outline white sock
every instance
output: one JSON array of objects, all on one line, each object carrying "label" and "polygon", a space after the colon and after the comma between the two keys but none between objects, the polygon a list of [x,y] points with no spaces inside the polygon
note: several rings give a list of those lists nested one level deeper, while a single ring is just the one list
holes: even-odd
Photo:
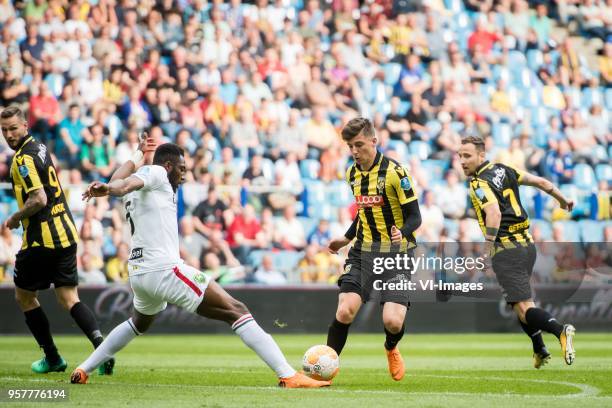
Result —
[{"label": "white sock", "polygon": [[237,334],[248,347],[255,351],[260,358],[275,372],[279,378],[285,378],[292,377],[296,372],[288,363],[285,357],[273,338],[260,327],[250,314],[245,314],[238,319],[232,326],[232,330]]},{"label": "white sock", "polygon": [[79,367],[85,371],[88,374],[94,371],[99,366],[111,358],[137,336],[142,334],[137,330],[131,318],[117,326],[113,329],[99,346]]}]

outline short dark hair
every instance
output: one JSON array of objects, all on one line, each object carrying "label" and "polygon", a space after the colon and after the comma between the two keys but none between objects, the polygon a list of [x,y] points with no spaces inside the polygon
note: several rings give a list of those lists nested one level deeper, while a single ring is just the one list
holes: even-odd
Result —
[{"label": "short dark hair", "polygon": [[184,156],[184,152],[181,147],[173,143],[166,143],[157,147],[155,151],[153,160],[153,164],[157,165],[161,165],[168,161],[175,163],[179,160],[179,157]]},{"label": "short dark hair", "polygon": [[461,141],[462,145],[469,144],[473,144],[476,148],[477,151],[481,152],[485,151],[485,144],[483,139],[479,137],[471,136],[470,136],[463,138]]},{"label": "short dark hair", "polygon": [[358,118],[351,119],[343,128],[341,132],[343,141],[349,141],[361,133],[363,133],[364,136],[369,138],[374,136],[374,129],[372,124],[370,120],[366,118],[360,117],[356,117]]},{"label": "short dark hair", "polygon": [[25,114],[23,111],[19,106],[15,105],[12,105],[2,110],[0,114],[0,118],[5,119],[6,119],[10,118],[14,116],[18,116],[22,121],[26,121]]}]

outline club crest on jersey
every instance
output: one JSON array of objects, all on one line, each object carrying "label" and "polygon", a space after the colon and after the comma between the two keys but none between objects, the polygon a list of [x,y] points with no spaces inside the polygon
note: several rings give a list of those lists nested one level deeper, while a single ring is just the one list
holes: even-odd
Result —
[{"label": "club crest on jersey", "polygon": [[492,181],[496,187],[501,189],[503,184],[503,181],[506,175],[505,173],[505,169],[501,168],[499,168],[495,170],[495,176],[492,180]]},{"label": "club crest on jersey", "polygon": [[377,183],[377,189],[379,193],[383,192],[385,189],[385,177],[379,177]]},{"label": "club crest on jersey", "polygon": [[376,195],[372,196],[366,195],[360,195],[356,197],[356,201],[357,205],[361,208],[366,208],[382,206],[384,205],[384,199],[382,195]]},{"label": "club crest on jersey", "polygon": [[400,185],[402,189],[407,191],[410,190],[411,186],[411,185],[410,181],[408,177],[405,177],[400,180]]},{"label": "club crest on jersey", "polygon": [[203,284],[206,282],[206,275],[203,274],[203,273],[199,273],[194,276],[194,280],[198,283]]},{"label": "club crest on jersey", "polygon": [[343,274],[348,274],[350,271],[352,267],[352,264],[349,264],[345,266]]},{"label": "club crest on jersey", "polygon": [[28,176],[29,174],[29,170],[28,168],[25,164],[23,165],[18,166],[18,170],[21,177],[24,178]]}]

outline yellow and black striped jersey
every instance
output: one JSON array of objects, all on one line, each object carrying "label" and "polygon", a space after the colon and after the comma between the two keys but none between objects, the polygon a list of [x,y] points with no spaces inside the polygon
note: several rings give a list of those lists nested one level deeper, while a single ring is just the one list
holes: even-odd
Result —
[{"label": "yellow and black striped jersey", "polygon": [[[387,158],[378,151],[371,169],[362,171],[356,163],[349,167],[346,173],[346,179],[354,195],[358,209],[358,218],[355,247],[357,249],[387,252],[391,250],[391,228],[394,224],[399,229],[405,224],[401,206],[411,202],[417,200],[414,184],[406,169],[394,160]],[[416,246],[416,240],[414,234],[403,238],[399,249],[401,250]]]},{"label": "yellow and black striped jersey", "polygon": [[482,210],[489,205],[498,205],[501,213],[501,220],[496,242],[507,243],[512,242],[525,243],[534,242],[529,232],[529,218],[520,201],[519,185],[524,173],[514,168],[500,163],[491,163],[486,160],[477,170],[475,175],[470,180],[470,197],[474,207],[480,228],[486,236],[486,213]]},{"label": "yellow and black striped jersey", "polygon": [[45,145],[36,141],[29,135],[14,156],[11,164],[10,177],[17,202],[20,210],[24,205],[31,191],[43,188],[47,198],[47,205],[42,209],[30,217],[21,221],[24,229],[22,249],[42,246],[49,249],[65,248],[78,243],[78,234],[70,211],[49,154]]}]

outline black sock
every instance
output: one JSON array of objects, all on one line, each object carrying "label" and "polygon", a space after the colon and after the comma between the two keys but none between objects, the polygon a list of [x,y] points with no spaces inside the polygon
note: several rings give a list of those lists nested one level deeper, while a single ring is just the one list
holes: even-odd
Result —
[{"label": "black sock", "polygon": [[346,324],[339,322],[336,318],[329,327],[327,341],[327,345],[335,350],[339,356],[341,352],[345,345],[348,335],[350,324]]},{"label": "black sock", "polygon": [[24,312],[26,323],[37,342],[44,352],[47,360],[49,364],[54,365],[58,363],[60,359],[59,355],[51,334],[49,322],[42,308],[40,307]]},{"label": "black sock", "polygon": [[74,320],[90,341],[95,349],[103,342],[103,338],[96,319],[91,310],[83,302],[78,302],[70,309],[70,313]]},{"label": "black sock", "polygon": [[405,326],[404,324],[398,333],[394,334],[390,332],[385,328],[386,338],[386,340],[384,346],[387,350],[391,350],[397,346],[397,345],[404,335]]},{"label": "black sock", "polygon": [[525,315],[525,319],[528,325],[534,328],[537,328],[553,334],[559,339],[561,333],[563,329],[563,325],[559,324],[554,317],[553,317],[546,311],[540,308],[533,307],[528,310]]},{"label": "black sock", "polygon": [[530,326],[524,323],[519,319],[518,320],[524,332],[529,336],[531,340],[533,345],[533,349],[534,353],[539,353],[545,346],[541,333],[540,329],[533,328]]}]

